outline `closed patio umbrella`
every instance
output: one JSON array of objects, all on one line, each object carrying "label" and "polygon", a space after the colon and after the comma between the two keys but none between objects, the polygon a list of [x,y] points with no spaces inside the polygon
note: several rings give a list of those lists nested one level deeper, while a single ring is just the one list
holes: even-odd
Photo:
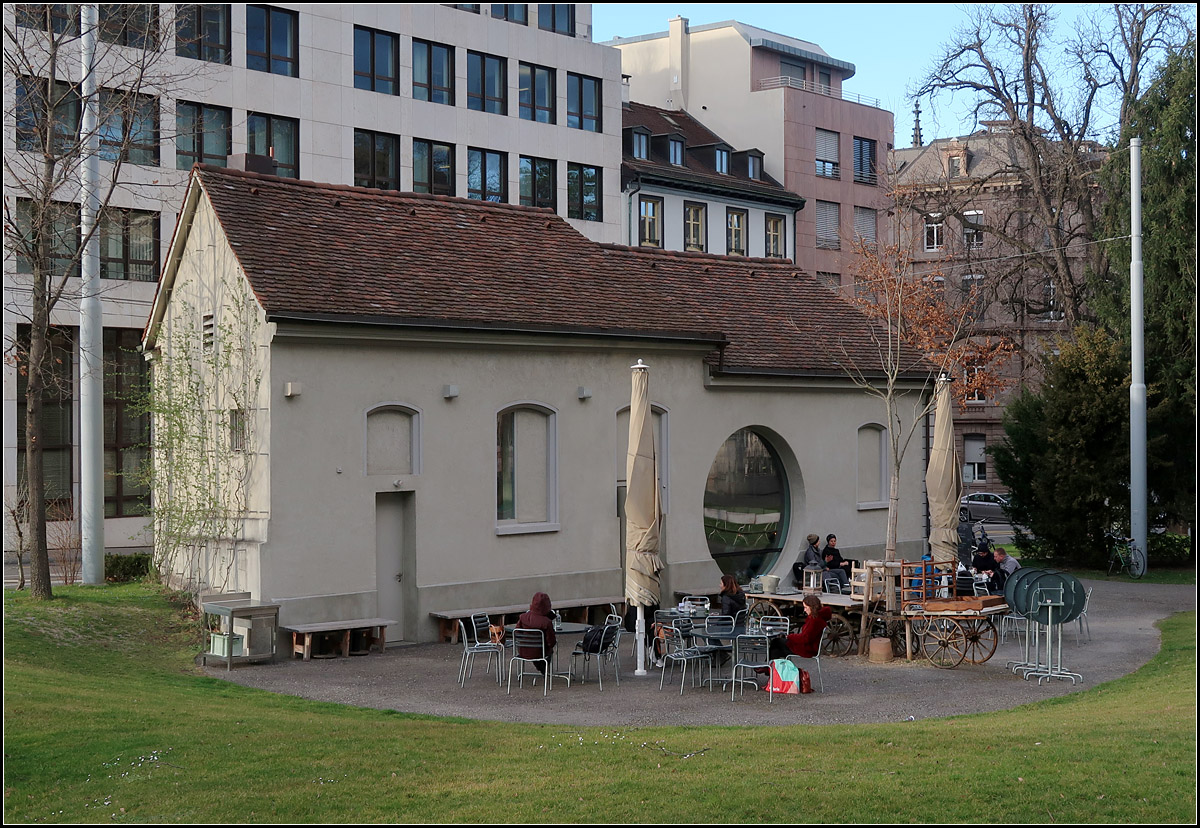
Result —
[{"label": "closed patio umbrella", "polygon": [[931,530],[929,539],[933,563],[952,564],[957,562],[959,510],[962,485],[961,468],[955,447],[950,379],[944,376],[937,381],[936,391],[934,436],[926,477],[926,485],[930,511]]},{"label": "closed patio umbrella", "polygon": [[626,472],[626,565],[625,596],[627,601],[637,607],[636,637],[638,650],[636,675],[645,675],[645,607],[657,605],[660,599],[659,571],[664,567],[658,554],[660,546],[661,507],[652,418],[650,408],[648,366],[640,360],[632,367],[632,385]]}]

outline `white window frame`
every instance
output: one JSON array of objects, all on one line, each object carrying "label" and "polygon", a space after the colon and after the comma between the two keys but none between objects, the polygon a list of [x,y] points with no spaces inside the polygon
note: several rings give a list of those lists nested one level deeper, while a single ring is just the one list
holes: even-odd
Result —
[{"label": "white window frame", "polygon": [[[941,214],[934,213],[925,217],[924,226],[924,251],[929,252],[935,252],[943,250],[945,245],[945,239],[944,235],[945,227],[944,219]],[[931,232],[933,241],[931,245]]]},{"label": "white window frame", "polygon": [[[545,476],[546,498],[545,511],[547,519],[542,521],[521,522],[516,518],[502,520],[498,517],[499,503],[494,502],[493,513],[495,520],[495,535],[531,534],[560,531],[557,488],[558,477],[557,442],[557,410],[541,401],[523,400],[510,403],[495,411],[493,422],[498,423],[501,415],[520,410],[529,410],[542,414],[546,419],[546,463]],[[516,505],[514,491],[514,511]]]},{"label": "white window frame", "polygon": [[678,166],[684,166],[684,154],[685,146],[683,140],[673,138],[669,140],[669,160],[671,165]]},{"label": "white window frame", "polygon": [[[862,511],[888,508],[889,479],[888,474],[888,454],[889,450],[887,428],[880,423],[868,422],[859,426],[855,433],[856,439],[856,488],[855,492],[858,510]],[[859,435],[865,430],[876,431],[878,438],[878,460],[878,483],[881,499],[874,501],[858,501],[859,481],[857,476],[861,461],[858,455]]]},{"label": "white window frame", "polygon": [[[986,455],[987,440],[984,434],[971,433],[963,435],[963,462],[962,475],[964,484],[987,482]],[[978,460],[968,460],[968,440],[973,444],[980,444],[979,454],[984,459]],[[982,466],[982,474],[979,473]]]},{"label": "white window frame", "polygon": [[[984,246],[984,231],[970,229],[964,226],[963,231],[963,241],[964,249],[969,250],[981,250]],[[984,214],[982,210],[971,210],[963,212],[963,219],[976,224],[982,224]]]},{"label": "white window frame", "polygon": [[729,175],[730,154],[729,150],[717,148],[715,152],[714,160],[716,172],[720,174]]}]

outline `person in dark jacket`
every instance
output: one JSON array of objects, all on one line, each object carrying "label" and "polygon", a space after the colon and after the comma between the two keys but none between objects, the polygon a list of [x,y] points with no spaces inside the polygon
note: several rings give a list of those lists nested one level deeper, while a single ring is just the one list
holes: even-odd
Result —
[{"label": "person in dark jacket", "polygon": [[835,578],[839,583],[843,591],[847,593],[850,584],[851,566],[849,562],[844,560],[836,547],[837,543],[836,535],[831,533],[826,536],[826,545],[822,551],[825,566],[827,571],[822,579]]},{"label": "person in dark jacket", "polygon": [[980,574],[984,574],[988,576],[988,583],[989,589],[996,589],[997,573],[999,570],[999,564],[996,560],[990,547],[984,547],[981,551],[974,555],[971,566],[974,571]]},{"label": "person in dark jacket", "polygon": [[720,580],[720,615],[736,616],[738,612],[745,610],[747,606],[747,597],[733,575],[723,574]]},{"label": "person in dark jacket", "polygon": [[[556,638],[553,626],[551,600],[546,593],[538,592],[532,598],[529,610],[518,617],[517,628],[540,630],[544,633],[545,649],[545,656],[549,659],[556,644]],[[540,655],[536,650],[522,646],[517,653],[524,658],[535,658]],[[544,664],[536,661],[535,665],[540,672],[545,673]]]},{"label": "person in dark jacket", "polygon": [[818,566],[824,568],[824,559],[817,545],[820,540],[819,535],[812,533],[807,536],[808,545],[799,558],[792,566],[793,575],[796,588],[804,588],[804,570],[810,566]]}]

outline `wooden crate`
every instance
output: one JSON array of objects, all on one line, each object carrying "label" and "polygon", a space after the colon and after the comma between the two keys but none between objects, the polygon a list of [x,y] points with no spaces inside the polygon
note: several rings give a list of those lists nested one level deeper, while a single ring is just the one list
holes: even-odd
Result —
[{"label": "wooden crate", "polygon": [[924,609],[929,612],[951,612],[961,610],[967,610],[976,611],[991,607],[1003,605],[1005,601],[1004,596],[960,596],[956,598],[943,598],[929,599],[924,602]]}]

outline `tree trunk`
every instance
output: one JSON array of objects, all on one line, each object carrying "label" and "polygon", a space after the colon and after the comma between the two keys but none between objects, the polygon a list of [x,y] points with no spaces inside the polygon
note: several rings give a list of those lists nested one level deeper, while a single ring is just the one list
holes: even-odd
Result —
[{"label": "tree trunk", "polygon": [[35,312],[34,323],[31,327],[27,369],[25,438],[28,524],[30,557],[30,593],[35,600],[48,600],[52,598],[50,567],[47,547],[45,489],[42,444],[42,406],[45,383],[45,366],[48,347],[48,320],[44,320]]},{"label": "tree trunk", "polygon": [[885,562],[891,562],[896,561],[898,526],[899,502],[899,485],[900,469],[898,464],[893,464],[890,476],[888,517],[885,547]]}]

